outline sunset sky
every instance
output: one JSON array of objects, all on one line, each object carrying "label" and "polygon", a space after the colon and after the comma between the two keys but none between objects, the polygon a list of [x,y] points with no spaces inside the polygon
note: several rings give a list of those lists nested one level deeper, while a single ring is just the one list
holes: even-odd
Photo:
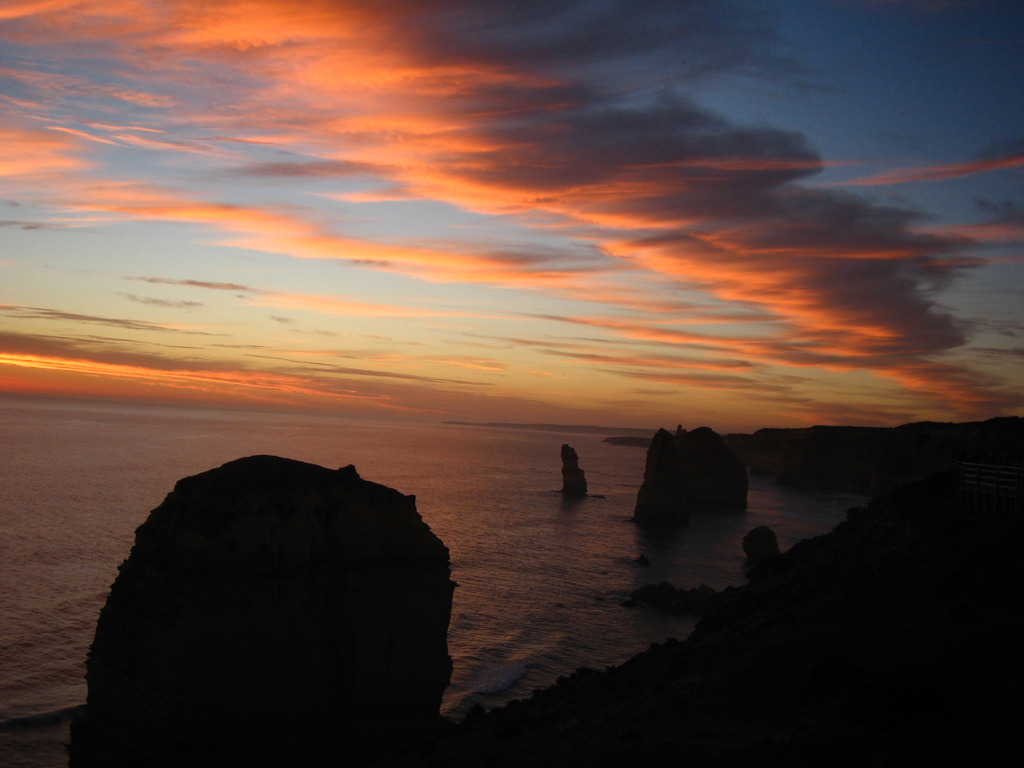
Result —
[{"label": "sunset sky", "polygon": [[455,0],[0,0],[0,391],[449,419],[713,427],[721,431],[822,423],[891,425],[923,419],[958,421],[1024,413],[1024,10],[1020,2],[897,0],[665,1]]}]

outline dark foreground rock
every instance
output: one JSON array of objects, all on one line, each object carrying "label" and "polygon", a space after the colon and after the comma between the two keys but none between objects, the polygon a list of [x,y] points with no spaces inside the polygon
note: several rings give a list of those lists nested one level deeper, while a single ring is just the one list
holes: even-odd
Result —
[{"label": "dark foreground rock", "polygon": [[768,766],[807,767],[1018,765],[1024,756],[1019,737],[1019,708],[1024,692],[1024,616],[1018,608],[1024,595],[1024,559],[1020,554],[1024,514],[970,515],[957,510],[955,489],[947,477],[908,488],[851,515],[831,534],[801,543],[750,572],[750,584],[729,590],[729,598],[700,622],[690,639],[657,645],[620,666],[600,671],[582,670],[524,701],[468,718],[454,732],[380,765],[472,767],[481,766]]},{"label": "dark foreground rock", "polygon": [[564,443],[561,448],[561,460],[562,464],[561,471],[563,482],[561,493],[567,496],[586,496],[588,491],[587,483],[584,472],[579,466],[579,460],[576,450]]},{"label": "dark foreground rock", "polygon": [[650,526],[684,525],[688,522],[690,508],[695,504],[745,508],[748,489],[747,469],[733,450],[726,445],[722,437],[709,428],[703,427],[688,432],[679,426],[674,434],[662,429],[655,434],[648,449],[643,483],[638,493],[633,519],[639,524]]},{"label": "dark foreground rock", "polygon": [[136,541],[103,607],[87,664],[88,700],[85,716],[73,724],[72,766],[173,766],[304,765],[316,753],[354,756],[438,725],[440,699],[452,673],[446,640],[452,597],[448,550],[417,515],[414,498],[360,478],[352,466],[337,470],[269,456],[253,456],[181,481],[136,532]]}]

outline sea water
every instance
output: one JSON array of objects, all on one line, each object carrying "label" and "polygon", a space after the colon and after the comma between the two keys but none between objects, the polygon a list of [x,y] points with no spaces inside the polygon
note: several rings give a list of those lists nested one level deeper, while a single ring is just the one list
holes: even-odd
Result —
[{"label": "sea water", "polygon": [[[273,454],[333,467],[354,464],[362,477],[416,496],[419,514],[450,549],[456,590],[448,642],[455,669],[441,712],[456,719],[478,704],[487,708],[527,695],[582,666],[601,667],[620,663],[655,642],[687,636],[697,620],[620,605],[637,586],[666,579],[680,586],[727,586],[744,582],[743,534],[756,525],[771,525],[783,549],[802,539],[830,530],[860,498],[788,491],[753,477],[746,511],[696,511],[688,527],[672,535],[648,536],[629,521],[644,468],[645,450],[605,443],[601,434],[307,415],[65,401],[0,397],[0,764],[8,768],[48,768],[66,765],[67,720],[85,700],[84,661],[99,612],[119,564],[128,556],[135,530],[179,480],[249,454]],[[570,443],[578,452],[592,495],[572,501],[559,495],[561,443]],[[650,566],[635,562],[644,554]]]}]

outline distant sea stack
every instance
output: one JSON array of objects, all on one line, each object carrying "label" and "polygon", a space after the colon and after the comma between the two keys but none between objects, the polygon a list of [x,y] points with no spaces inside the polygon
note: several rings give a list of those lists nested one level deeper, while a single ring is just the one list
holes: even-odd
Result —
[{"label": "distant sea stack", "polygon": [[588,488],[584,472],[579,466],[579,459],[575,450],[567,444],[563,444],[561,448],[562,473],[563,483],[561,493],[567,496],[587,496]]},{"label": "distant sea stack", "polygon": [[453,591],[448,550],[416,513],[415,498],[360,478],[353,466],[335,470],[272,456],[252,456],[182,480],[136,532],[136,542],[113,585],[99,619],[87,665],[88,699],[85,716],[73,724],[71,766],[184,766],[302,764],[296,757],[327,743],[343,745],[339,760],[365,742],[409,733],[438,723],[440,700],[453,670],[446,643]]},{"label": "distant sea stack", "polygon": [[688,522],[690,506],[696,504],[737,507],[745,507],[748,487],[746,467],[718,434],[705,426],[689,432],[678,426],[674,435],[663,428],[655,434],[648,449],[644,480],[639,492],[633,520],[641,524],[665,524],[684,525]]}]

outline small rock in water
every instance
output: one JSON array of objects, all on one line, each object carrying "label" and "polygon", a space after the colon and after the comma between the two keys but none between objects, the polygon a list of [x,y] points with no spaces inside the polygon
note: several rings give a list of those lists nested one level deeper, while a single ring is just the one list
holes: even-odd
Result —
[{"label": "small rock in water", "polygon": [[744,537],[742,545],[750,565],[756,565],[768,559],[778,556],[780,552],[775,533],[768,526],[760,526],[750,530]]}]

